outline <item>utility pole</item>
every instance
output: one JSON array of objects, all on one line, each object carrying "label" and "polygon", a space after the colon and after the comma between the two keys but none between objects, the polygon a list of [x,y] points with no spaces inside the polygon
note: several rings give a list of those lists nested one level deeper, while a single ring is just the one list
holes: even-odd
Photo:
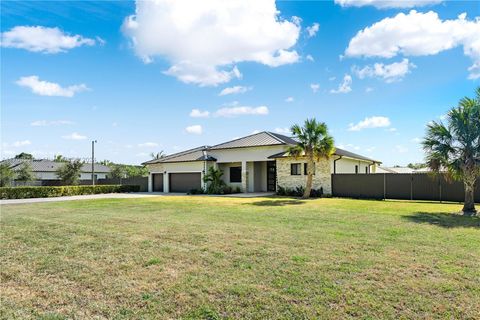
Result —
[{"label": "utility pole", "polygon": [[93,140],[92,143],[92,153],[91,174],[92,184],[94,187],[95,183],[94,168],[95,161],[94,152],[94,144],[97,143],[97,140]]}]

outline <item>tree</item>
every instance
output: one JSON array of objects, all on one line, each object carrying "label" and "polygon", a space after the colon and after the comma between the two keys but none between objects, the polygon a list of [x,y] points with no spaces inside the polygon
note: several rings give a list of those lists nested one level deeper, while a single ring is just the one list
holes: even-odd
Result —
[{"label": "tree", "polygon": [[17,169],[15,180],[19,181],[24,183],[24,185],[28,182],[35,180],[36,178],[33,173],[32,170],[31,166],[29,162],[24,162],[20,167],[18,171]]},{"label": "tree", "polygon": [[116,179],[121,179],[125,177],[126,172],[124,166],[120,165],[112,165],[114,166],[110,166],[110,177]]},{"label": "tree", "polygon": [[219,169],[215,169],[214,167],[209,167],[208,171],[205,175],[203,179],[204,181],[207,185],[206,189],[206,193],[211,194],[221,194],[225,185],[225,183],[222,178],[223,174],[223,171]]},{"label": "tree", "polygon": [[153,152],[149,155],[151,156],[153,160],[157,160],[165,157],[166,155],[162,149],[161,151],[160,151],[156,153]]},{"label": "tree", "polygon": [[474,215],[476,212],[474,200],[474,195],[475,181],[480,175],[480,86],[476,90],[476,98],[470,98],[466,97],[460,100],[458,107],[450,109],[446,117],[446,124],[434,121],[427,125],[427,132],[422,144],[426,154],[427,165],[435,172],[446,170],[448,179],[463,180],[465,189],[465,198],[464,205],[462,210],[465,215]]},{"label": "tree", "polygon": [[421,169],[426,167],[428,166],[424,163],[410,163],[406,166],[409,168],[417,170],[415,169]]},{"label": "tree", "polygon": [[327,125],[322,122],[317,122],[315,118],[305,120],[303,128],[299,124],[292,125],[291,130],[292,134],[299,140],[298,144],[289,148],[289,154],[296,158],[305,156],[307,160],[307,180],[303,198],[309,198],[311,193],[314,170],[314,163],[316,159],[318,161],[323,158],[328,160],[335,151],[333,137],[329,135]]},{"label": "tree", "polygon": [[84,163],[85,162],[83,162],[79,160],[75,160],[71,161],[68,161],[56,171],[57,176],[67,185],[74,185],[78,184],[79,177],[81,173],[81,169]]},{"label": "tree", "polygon": [[63,157],[65,156],[59,155],[55,155],[54,158],[54,162],[63,162],[67,161],[67,158]]},{"label": "tree", "polygon": [[0,187],[10,186],[11,182],[12,181],[14,177],[14,173],[9,164],[5,163],[1,163],[0,166]]},{"label": "tree", "polygon": [[32,160],[34,159],[33,155],[28,153],[23,152],[19,154],[14,157],[15,159],[19,159]]}]

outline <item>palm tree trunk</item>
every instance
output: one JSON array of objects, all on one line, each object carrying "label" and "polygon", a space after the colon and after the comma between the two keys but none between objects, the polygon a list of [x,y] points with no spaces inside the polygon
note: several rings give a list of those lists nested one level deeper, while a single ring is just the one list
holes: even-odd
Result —
[{"label": "palm tree trunk", "polygon": [[308,157],[307,164],[307,180],[305,190],[302,198],[306,199],[310,197],[311,190],[312,188],[313,172],[314,162],[313,157]]},{"label": "palm tree trunk", "polygon": [[474,198],[475,182],[476,178],[475,175],[469,175],[471,176],[466,176],[464,180],[465,193],[465,197],[464,206],[462,210],[464,215],[475,215],[476,213]]}]

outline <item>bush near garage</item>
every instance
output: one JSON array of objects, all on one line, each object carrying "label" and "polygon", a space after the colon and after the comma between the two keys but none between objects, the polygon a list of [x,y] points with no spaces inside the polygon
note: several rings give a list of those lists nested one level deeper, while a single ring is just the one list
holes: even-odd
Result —
[{"label": "bush near garage", "polygon": [[141,186],[133,185],[105,185],[87,186],[81,185],[83,186],[37,186],[15,187],[0,187],[0,199],[13,199],[36,198],[56,197],[67,196],[97,194],[112,193],[135,192],[139,192]]}]

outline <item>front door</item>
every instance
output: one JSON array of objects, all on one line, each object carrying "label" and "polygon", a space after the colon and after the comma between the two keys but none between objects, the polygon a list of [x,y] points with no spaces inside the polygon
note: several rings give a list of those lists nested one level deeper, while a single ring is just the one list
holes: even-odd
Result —
[{"label": "front door", "polygon": [[275,192],[276,190],[276,162],[274,161],[268,161],[267,164],[267,191]]}]

